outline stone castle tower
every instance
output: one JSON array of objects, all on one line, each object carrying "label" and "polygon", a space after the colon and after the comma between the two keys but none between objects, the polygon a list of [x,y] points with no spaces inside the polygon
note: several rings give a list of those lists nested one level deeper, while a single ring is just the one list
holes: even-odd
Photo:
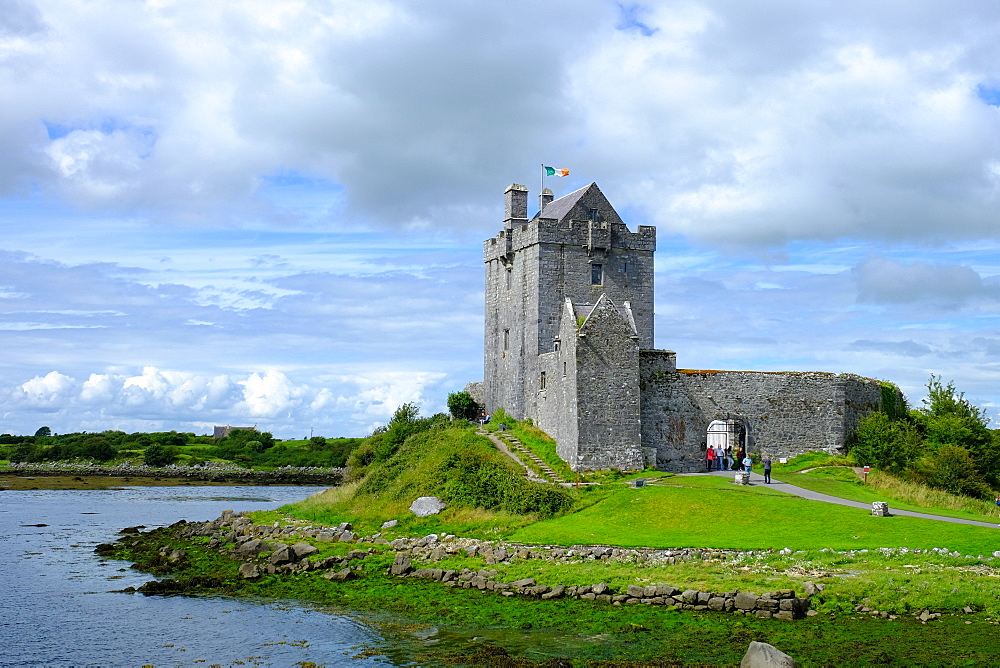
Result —
[{"label": "stone castle tower", "polygon": [[655,228],[641,225],[633,234],[595,183],[555,200],[547,189],[540,196],[539,213],[528,219],[528,188],[515,184],[506,189],[503,229],[484,244],[485,279],[485,380],[468,387],[490,413],[502,408],[516,419],[530,418],[557,441],[557,453],[576,470],[617,468],[630,471],[647,465],[672,470],[696,470],[702,466],[706,441],[765,450],[775,458],[813,450],[840,451],[861,415],[882,405],[880,383],[849,374],[677,370],[675,352],[653,349]]}]

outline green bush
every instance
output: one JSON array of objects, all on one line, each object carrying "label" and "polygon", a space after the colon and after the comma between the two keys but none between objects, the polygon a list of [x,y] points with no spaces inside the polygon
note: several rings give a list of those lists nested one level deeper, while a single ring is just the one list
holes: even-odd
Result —
[{"label": "green bush", "polygon": [[447,405],[450,413],[455,419],[463,420],[476,421],[479,417],[483,409],[468,392],[463,391],[449,394],[447,401]]},{"label": "green bush", "polygon": [[160,467],[168,465],[174,462],[175,458],[175,452],[168,446],[157,444],[152,444],[145,449],[143,456],[144,465],[155,467]]},{"label": "green bush", "polygon": [[891,419],[885,412],[875,411],[865,416],[860,422],[848,445],[851,459],[857,466],[871,466],[899,471],[911,464],[920,454],[922,447],[920,434],[914,425],[908,421]]},{"label": "green bush", "polygon": [[561,487],[529,481],[493,453],[470,451],[462,451],[453,454],[442,463],[437,472],[437,481],[440,486],[440,494],[445,502],[521,514],[535,513],[548,517],[572,507],[573,497],[569,492]]},{"label": "green bush", "polygon": [[944,445],[927,458],[926,465],[927,484],[954,493],[984,499],[992,499],[994,493],[987,482],[979,472],[969,451],[959,446],[951,445]]}]

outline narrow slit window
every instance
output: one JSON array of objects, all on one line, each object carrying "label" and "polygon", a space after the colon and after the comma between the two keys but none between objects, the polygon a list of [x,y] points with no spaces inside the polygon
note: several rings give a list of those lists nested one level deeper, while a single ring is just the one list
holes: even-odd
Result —
[{"label": "narrow slit window", "polygon": [[512,270],[507,268],[506,273],[506,289],[509,290],[511,289],[512,281]]},{"label": "narrow slit window", "polygon": [[592,285],[603,285],[603,265],[599,264],[592,264],[592,273],[591,277]]},{"label": "narrow slit window", "polygon": [[509,349],[509,329],[503,329],[503,350],[505,351]]},{"label": "narrow slit window", "polygon": [[542,390],[546,389],[546,372],[542,371],[540,374],[540,389],[543,389]]}]

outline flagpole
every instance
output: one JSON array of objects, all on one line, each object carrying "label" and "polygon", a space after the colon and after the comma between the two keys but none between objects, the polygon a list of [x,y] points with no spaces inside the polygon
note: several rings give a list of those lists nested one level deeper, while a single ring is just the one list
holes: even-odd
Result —
[{"label": "flagpole", "polygon": [[540,169],[540,178],[539,203],[539,217],[541,217],[542,203],[542,198],[541,196],[544,189],[544,184],[545,168],[544,164],[541,164]]}]

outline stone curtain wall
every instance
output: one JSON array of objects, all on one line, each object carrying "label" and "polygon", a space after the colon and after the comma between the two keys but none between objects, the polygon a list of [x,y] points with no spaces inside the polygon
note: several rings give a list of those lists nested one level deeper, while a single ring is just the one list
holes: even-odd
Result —
[{"label": "stone curtain wall", "polygon": [[876,381],[848,374],[841,375],[811,372],[679,371],[671,374],[668,359],[644,354],[642,375],[644,446],[656,448],[658,466],[667,470],[694,471],[703,469],[703,452],[708,424],[714,420],[738,420],[746,427],[748,450],[769,454],[772,458],[789,457],[809,451],[842,452],[846,441],[864,414],[881,406],[881,385]]}]

